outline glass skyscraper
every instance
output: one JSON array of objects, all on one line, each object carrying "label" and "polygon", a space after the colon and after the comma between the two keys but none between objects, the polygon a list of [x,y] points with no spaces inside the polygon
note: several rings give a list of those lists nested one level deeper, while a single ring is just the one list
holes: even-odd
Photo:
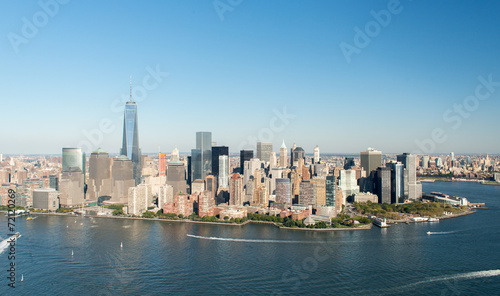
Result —
[{"label": "glass skyscraper", "polygon": [[63,172],[68,171],[70,171],[70,168],[79,168],[82,172],[84,176],[84,181],[85,183],[86,165],[86,156],[84,152],[83,152],[81,148],[62,148],[62,170]]},{"label": "glass skyscraper", "polygon": [[136,103],[132,101],[132,92],[130,95],[130,101],[125,104],[124,116],[123,135],[123,141],[121,150],[120,154],[126,156],[132,161],[133,165],[134,177],[136,184],[140,184],[141,172],[141,152],[139,147],[138,130],[137,111],[137,107]]},{"label": "glass skyscraper", "polygon": [[212,163],[212,137],[211,132],[196,132],[196,149],[192,149],[191,153],[191,157],[192,181],[199,179],[204,180],[206,176],[211,175]]}]

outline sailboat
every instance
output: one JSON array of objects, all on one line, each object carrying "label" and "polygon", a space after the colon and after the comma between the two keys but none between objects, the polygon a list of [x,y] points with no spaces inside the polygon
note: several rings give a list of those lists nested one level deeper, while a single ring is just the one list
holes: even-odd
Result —
[{"label": "sailboat", "polygon": [[120,247],[123,248],[123,243],[121,241]]},{"label": "sailboat", "polygon": [[22,274],[21,278],[21,282],[23,282],[24,281],[23,274]]},{"label": "sailboat", "polygon": [[73,250],[72,250],[71,254],[73,257],[74,253]]}]

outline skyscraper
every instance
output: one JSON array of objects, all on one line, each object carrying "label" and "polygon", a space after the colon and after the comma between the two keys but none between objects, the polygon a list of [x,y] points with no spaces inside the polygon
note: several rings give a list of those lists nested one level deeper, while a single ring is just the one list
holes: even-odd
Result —
[{"label": "skyscraper", "polygon": [[84,172],[85,170],[85,153],[81,151],[83,150],[80,148],[62,148],[62,171],[66,171],[67,170],[71,167],[77,167]]},{"label": "skyscraper", "polygon": [[427,169],[429,166],[429,156],[425,155],[423,157],[422,155],[421,163],[422,161],[421,167],[425,169]]},{"label": "skyscraper", "polygon": [[135,181],[133,177],[133,163],[125,155],[121,155],[113,159],[112,170],[112,195],[111,202],[116,203],[126,204],[128,201],[128,189],[135,186]]},{"label": "skyscraper", "polygon": [[286,178],[280,178],[276,179],[276,203],[285,204],[291,204],[291,186],[290,179]]},{"label": "skyscraper", "polygon": [[416,156],[409,153],[404,153],[401,155],[397,155],[397,161],[402,163],[407,171],[408,177],[405,176],[405,188],[408,183],[408,199],[413,201],[421,198],[422,187],[421,183],[416,181]]},{"label": "skyscraper", "polygon": [[270,161],[271,153],[273,149],[272,143],[258,142],[257,143],[257,158],[264,162],[269,163]]},{"label": "skyscraper", "polygon": [[70,168],[62,172],[59,186],[60,190],[60,197],[59,195],[60,202],[61,207],[71,207],[81,205],[85,202],[84,187],[84,178],[81,169],[77,167],[70,167]]},{"label": "skyscraper", "polygon": [[241,150],[240,153],[240,174],[243,174],[244,172],[244,165],[245,161],[248,161],[253,158],[253,150]]},{"label": "skyscraper", "polygon": [[125,156],[132,161],[133,167],[133,175],[136,185],[140,183],[141,175],[141,152],[139,147],[138,130],[138,124],[137,107],[136,103],[132,101],[132,86],[130,81],[130,101],[126,102],[124,112],[123,135],[123,140],[121,149],[120,154]]},{"label": "skyscraper", "polygon": [[360,156],[361,168],[366,171],[366,175],[369,176],[371,172],[375,170],[380,166],[382,165],[382,155],[381,151],[378,151],[372,148],[368,148],[367,151],[360,152]]},{"label": "skyscraper", "polygon": [[316,147],[314,149],[313,164],[316,164],[320,162],[320,150],[318,145],[316,145]]},{"label": "skyscraper", "polygon": [[219,162],[218,171],[218,186],[221,187],[225,188],[229,187],[229,157],[226,155],[220,155],[219,157],[218,164]]},{"label": "skyscraper", "polygon": [[399,162],[391,162],[386,164],[391,170],[391,203],[396,204],[404,202],[405,196],[405,182],[404,184],[405,170],[403,164]]},{"label": "skyscraper", "polygon": [[293,153],[296,148],[297,148],[296,143],[293,143],[293,145],[291,149],[290,156],[290,166],[294,166],[294,153]]},{"label": "skyscraper", "polygon": [[280,148],[279,162],[279,166],[282,167],[286,168],[287,166],[287,148],[285,144],[284,139]]},{"label": "skyscraper", "polygon": [[391,169],[387,167],[379,167],[376,171],[377,173],[376,192],[378,196],[379,202],[380,203],[391,203]]},{"label": "skyscraper", "polygon": [[212,137],[211,132],[196,132],[196,149],[192,149],[191,154],[192,183],[195,180],[204,180],[207,175],[211,174],[212,164]]},{"label": "skyscraper", "polygon": [[236,173],[231,175],[229,187],[229,205],[239,205],[239,206],[243,205],[243,179],[240,175],[240,174]]},{"label": "skyscraper", "polygon": [[336,176],[332,175],[327,175],[329,176],[326,176],[326,202],[326,206],[335,206],[335,202],[336,180],[337,179]]},{"label": "skyscraper", "polygon": [[185,168],[184,164],[180,161],[173,160],[175,161],[170,161],[167,167],[167,179],[166,183],[171,186],[172,186],[173,194],[186,193],[186,177]]},{"label": "skyscraper", "polygon": [[[61,174],[60,184],[62,184],[61,191],[64,199],[70,187],[73,193],[80,195],[76,188],[81,188],[83,196],[85,199],[86,189],[86,156],[81,148],[62,148],[62,173],[69,173],[67,174]],[[76,182],[81,178],[77,174],[82,174],[82,184],[76,185],[68,185],[69,179],[71,177],[72,182]],[[63,200],[60,204],[66,206],[68,203]],[[75,197],[75,200],[79,202],[79,198]]]},{"label": "skyscraper", "polygon": [[89,200],[93,200],[97,201],[99,197],[104,196],[111,196],[111,161],[107,152],[100,148],[95,151],[91,153],[89,164],[89,177],[87,197]]},{"label": "skyscraper", "polygon": [[166,174],[166,154],[160,152],[158,155],[158,172],[160,176],[165,176]]},{"label": "skyscraper", "polygon": [[220,176],[219,175],[219,157],[222,156],[229,156],[229,148],[226,146],[213,146],[212,149],[212,174],[216,177]]},{"label": "skyscraper", "polygon": [[315,181],[308,181],[310,180],[305,181],[303,180],[300,184],[299,204],[304,205],[316,205],[316,194]]},{"label": "skyscraper", "polygon": [[301,159],[303,159],[305,163],[305,152],[302,147],[297,147],[297,146],[293,149],[292,156],[293,162],[292,161],[292,166],[296,164],[293,163],[298,163],[298,161]]}]

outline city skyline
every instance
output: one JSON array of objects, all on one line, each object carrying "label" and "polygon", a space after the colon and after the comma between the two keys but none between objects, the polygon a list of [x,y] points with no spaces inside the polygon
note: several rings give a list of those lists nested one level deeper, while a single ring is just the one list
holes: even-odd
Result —
[{"label": "city skyline", "polygon": [[[128,99],[128,81],[130,74],[138,108],[141,145],[143,153],[155,153],[159,144],[166,151],[189,151],[196,145],[192,135],[199,130],[212,131],[216,144],[230,147],[230,154],[245,148],[255,150],[256,142],[272,142],[275,153],[284,139],[288,148],[295,142],[310,154],[317,144],[323,153],[355,153],[371,146],[387,154],[420,151],[419,142],[431,152],[420,154],[460,153],[499,153],[500,141],[489,134],[499,122],[495,112],[500,106],[496,89],[500,80],[499,41],[495,36],[500,24],[493,12],[498,10],[498,3],[430,3],[402,1],[394,8],[391,1],[354,3],[344,2],[244,2],[224,14],[223,21],[211,2],[167,2],[148,5],[131,1],[122,2],[118,11],[115,3],[98,3],[101,10],[93,12],[93,23],[84,17],[97,3],[60,3],[44,25],[40,25],[26,43],[12,45],[12,33],[25,38],[23,31],[37,13],[48,11],[36,3],[4,3],[0,46],[5,54],[0,59],[7,71],[0,74],[0,78],[5,84],[3,109],[10,110],[2,118],[2,138],[7,139],[0,149],[2,154],[59,154],[61,147],[81,147],[82,142],[90,143],[87,154],[101,147],[110,153],[119,153],[122,135],[123,105]],[[345,55],[346,44],[354,46],[363,39],[356,28],[376,30],[376,21],[380,32],[371,33],[353,54]],[[484,97],[488,93],[487,99],[467,100],[471,96]],[[193,120],[207,116],[208,121]]]}]

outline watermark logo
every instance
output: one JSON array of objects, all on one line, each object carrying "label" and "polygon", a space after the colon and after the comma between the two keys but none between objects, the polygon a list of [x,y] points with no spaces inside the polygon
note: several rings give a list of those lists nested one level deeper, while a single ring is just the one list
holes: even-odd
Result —
[{"label": "watermark logo", "polygon": [[296,118],[296,115],[288,113],[286,107],[283,107],[282,111],[275,109],[272,110],[275,116],[270,119],[268,127],[261,128],[258,132],[256,136],[249,135],[246,140],[239,144],[239,150],[253,149],[255,142],[272,142],[275,136],[275,134],[284,131],[286,127],[290,124],[292,120]]},{"label": "watermark logo", "polygon": [[394,15],[398,15],[404,10],[399,0],[390,0],[387,5],[387,9],[383,9],[377,12],[373,10],[370,11],[373,20],[367,22],[362,29],[356,26],[353,29],[355,33],[352,44],[345,42],[341,42],[339,46],[348,64],[352,60],[351,56],[355,54],[359,55],[363,49],[367,47],[371,42],[375,38],[381,33],[382,28],[389,26]]},{"label": "watermark logo", "polygon": [[[454,104],[452,108],[447,109],[443,114],[443,121],[446,123],[451,124],[451,129],[455,130],[461,127],[464,120],[470,117],[472,113],[478,109],[481,101],[486,101],[495,92],[496,88],[500,87],[500,81],[494,81],[491,73],[487,78],[486,78],[481,75],[477,78],[479,82],[475,88],[474,93],[464,98],[461,103]],[[431,154],[436,151],[437,144],[443,144],[448,138],[448,136],[445,129],[441,128],[434,128],[431,132],[430,137],[419,140],[421,139],[414,140],[419,150],[412,152],[414,154]]]},{"label": "watermark logo", "polygon": [[213,2],[213,6],[220,20],[220,21],[224,21],[224,14],[228,12],[231,12],[243,2],[243,0],[214,0]]},{"label": "watermark logo", "polygon": [[41,28],[45,27],[48,23],[50,18],[54,18],[58,13],[60,9],[60,5],[68,4],[69,0],[40,0],[38,3],[41,9],[33,14],[33,15],[29,20],[26,16],[22,18],[22,24],[20,34],[10,32],[6,35],[15,53],[19,53],[19,47],[23,44],[28,44],[30,39],[33,39],[38,33]]}]

